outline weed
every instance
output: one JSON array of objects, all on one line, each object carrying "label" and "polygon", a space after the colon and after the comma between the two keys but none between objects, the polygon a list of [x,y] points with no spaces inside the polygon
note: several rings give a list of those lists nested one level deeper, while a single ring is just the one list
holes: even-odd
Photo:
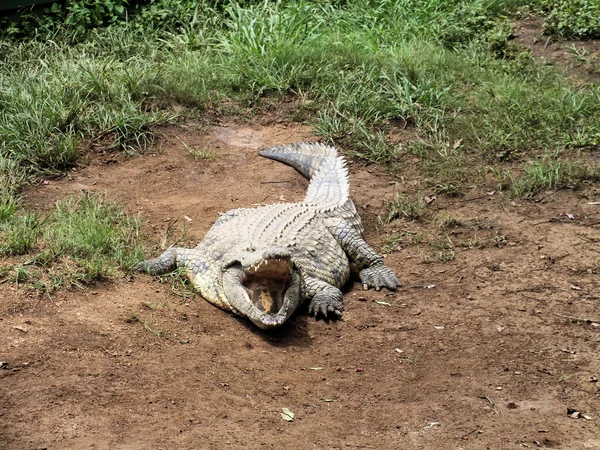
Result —
[{"label": "weed", "polygon": [[421,221],[426,217],[427,213],[426,205],[421,194],[414,195],[397,193],[394,199],[389,202],[387,206],[387,211],[377,217],[380,224],[387,224],[396,219],[402,219],[410,221]]},{"label": "weed", "polygon": [[117,267],[128,271],[143,257],[143,248],[138,241],[139,224],[137,220],[126,215],[120,205],[108,202],[104,196],[85,194],[78,197],[73,197],[58,201],[55,209],[43,220],[35,213],[18,212],[0,224],[0,254],[23,255],[26,261],[13,267],[11,280],[19,285],[31,280],[31,287],[40,292],[50,293],[59,288],[67,286],[82,288],[89,284],[112,275]]},{"label": "weed", "polygon": [[178,137],[177,138],[184,146],[189,153],[197,160],[212,160],[216,159],[216,154],[207,148],[202,149],[197,146],[190,146]]},{"label": "weed", "polygon": [[499,180],[499,187],[509,192],[511,196],[518,197],[534,195],[544,190],[561,189],[565,188],[572,189],[576,189],[585,181],[600,181],[600,168],[595,167],[583,162],[565,159],[560,161],[546,158],[538,161],[531,161],[523,168],[523,172],[519,176],[515,176],[510,169],[502,171],[493,171]]},{"label": "weed", "polygon": [[403,231],[398,234],[393,235],[387,239],[385,244],[381,249],[381,253],[390,253],[396,250],[398,250],[401,244],[412,245],[421,244],[427,240],[426,236],[420,231],[416,232],[407,231]]},{"label": "weed", "polygon": [[143,322],[143,329],[154,335],[158,338],[160,339],[164,334],[164,332],[155,329],[148,325],[147,322]]},{"label": "weed", "polygon": [[448,214],[445,214],[438,218],[438,220],[440,223],[440,228],[442,228],[442,230],[446,231],[453,228],[457,228],[463,225],[463,222],[459,219],[452,216]]},{"label": "weed", "polygon": [[419,355],[416,354],[404,360],[408,363],[408,369],[400,370],[404,378],[409,381],[413,381],[417,379],[419,375],[419,371],[421,359]]},{"label": "weed", "polygon": [[456,253],[453,249],[445,249],[436,252],[433,258],[433,261],[437,263],[445,263],[454,260]]},{"label": "weed", "polygon": [[544,24],[544,32],[548,34],[553,34],[562,37],[600,37],[600,4],[594,0],[541,0],[541,7],[549,14]]},{"label": "weed", "polygon": [[11,215],[10,220],[6,220],[0,223],[0,255],[21,255],[26,253],[33,249],[37,242],[39,233],[40,221],[38,214],[34,213],[27,213],[20,215]]},{"label": "weed", "polygon": [[193,287],[185,275],[185,268],[179,268],[174,271],[167,274],[162,275],[158,277],[161,283],[170,283],[171,285],[172,292],[176,295],[185,299],[189,299],[194,298],[196,294]]}]

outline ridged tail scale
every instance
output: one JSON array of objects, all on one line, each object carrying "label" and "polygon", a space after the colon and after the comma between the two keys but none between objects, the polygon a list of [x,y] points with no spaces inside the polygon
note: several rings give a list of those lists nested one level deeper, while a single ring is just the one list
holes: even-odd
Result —
[{"label": "ridged tail scale", "polygon": [[331,209],[346,205],[349,200],[349,181],[345,160],[337,155],[337,150],[333,147],[318,143],[297,143],[278,146],[260,151],[260,155],[286,164],[294,168],[304,176],[309,179],[310,183],[305,200],[306,203],[316,204],[323,209]]}]

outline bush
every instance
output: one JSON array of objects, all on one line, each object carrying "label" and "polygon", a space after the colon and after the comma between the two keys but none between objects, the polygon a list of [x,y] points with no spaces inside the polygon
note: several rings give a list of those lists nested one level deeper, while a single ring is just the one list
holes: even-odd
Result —
[{"label": "bush", "polygon": [[543,9],[549,14],[544,25],[544,33],[556,35],[560,37],[595,38],[600,37],[600,1],[596,0],[543,0]]}]

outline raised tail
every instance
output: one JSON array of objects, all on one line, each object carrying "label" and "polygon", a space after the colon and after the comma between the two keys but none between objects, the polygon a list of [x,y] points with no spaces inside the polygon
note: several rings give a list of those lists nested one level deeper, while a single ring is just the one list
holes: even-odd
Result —
[{"label": "raised tail", "polygon": [[304,176],[309,179],[311,179],[322,163],[325,158],[332,157],[337,157],[337,151],[334,147],[325,145],[320,143],[295,143],[287,145],[280,145],[270,148],[264,149],[259,152],[260,155],[286,164],[294,168]]},{"label": "raised tail", "polygon": [[282,145],[260,151],[259,155],[282,162],[294,168],[303,175],[311,180],[305,200],[308,203],[316,203],[325,208],[335,208],[344,204],[349,200],[349,187],[348,174],[344,158],[338,157],[337,150],[333,147],[318,143],[298,143],[287,145]]}]

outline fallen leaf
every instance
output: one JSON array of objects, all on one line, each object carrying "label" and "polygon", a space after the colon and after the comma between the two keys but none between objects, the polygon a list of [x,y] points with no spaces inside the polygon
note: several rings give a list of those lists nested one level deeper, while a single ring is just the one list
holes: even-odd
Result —
[{"label": "fallen leaf", "polygon": [[387,302],[381,301],[376,301],[377,304],[385,306],[391,306],[391,304]]},{"label": "fallen leaf", "polygon": [[446,327],[443,326],[442,325],[438,326],[434,326],[435,329],[442,330]]},{"label": "fallen leaf", "polygon": [[295,413],[294,413],[287,408],[282,408],[283,413],[280,413],[283,420],[285,420],[289,422],[293,422],[295,417]]},{"label": "fallen leaf", "polygon": [[335,402],[338,400],[332,399],[323,399],[324,402]]},{"label": "fallen leaf", "polygon": [[600,205],[600,202],[599,202],[593,201],[595,202],[588,202],[588,205]]},{"label": "fallen leaf", "polygon": [[425,288],[428,289],[432,289],[436,287],[436,284],[429,284],[431,285],[426,285]]},{"label": "fallen leaf", "polygon": [[574,290],[581,290],[581,287],[575,285],[571,285],[570,288]]},{"label": "fallen leaf", "polygon": [[192,218],[188,217],[190,216],[184,215],[184,219],[189,222],[193,221],[192,220]]},{"label": "fallen leaf", "polygon": [[403,354],[403,350],[399,348],[396,348],[395,350],[396,352],[401,354],[402,352]]},{"label": "fallen leaf", "polygon": [[573,217],[575,216],[569,213],[564,214],[569,218],[569,219],[574,220],[575,217]]},{"label": "fallen leaf", "polygon": [[312,367],[309,369],[314,370],[323,370],[323,367]]}]

